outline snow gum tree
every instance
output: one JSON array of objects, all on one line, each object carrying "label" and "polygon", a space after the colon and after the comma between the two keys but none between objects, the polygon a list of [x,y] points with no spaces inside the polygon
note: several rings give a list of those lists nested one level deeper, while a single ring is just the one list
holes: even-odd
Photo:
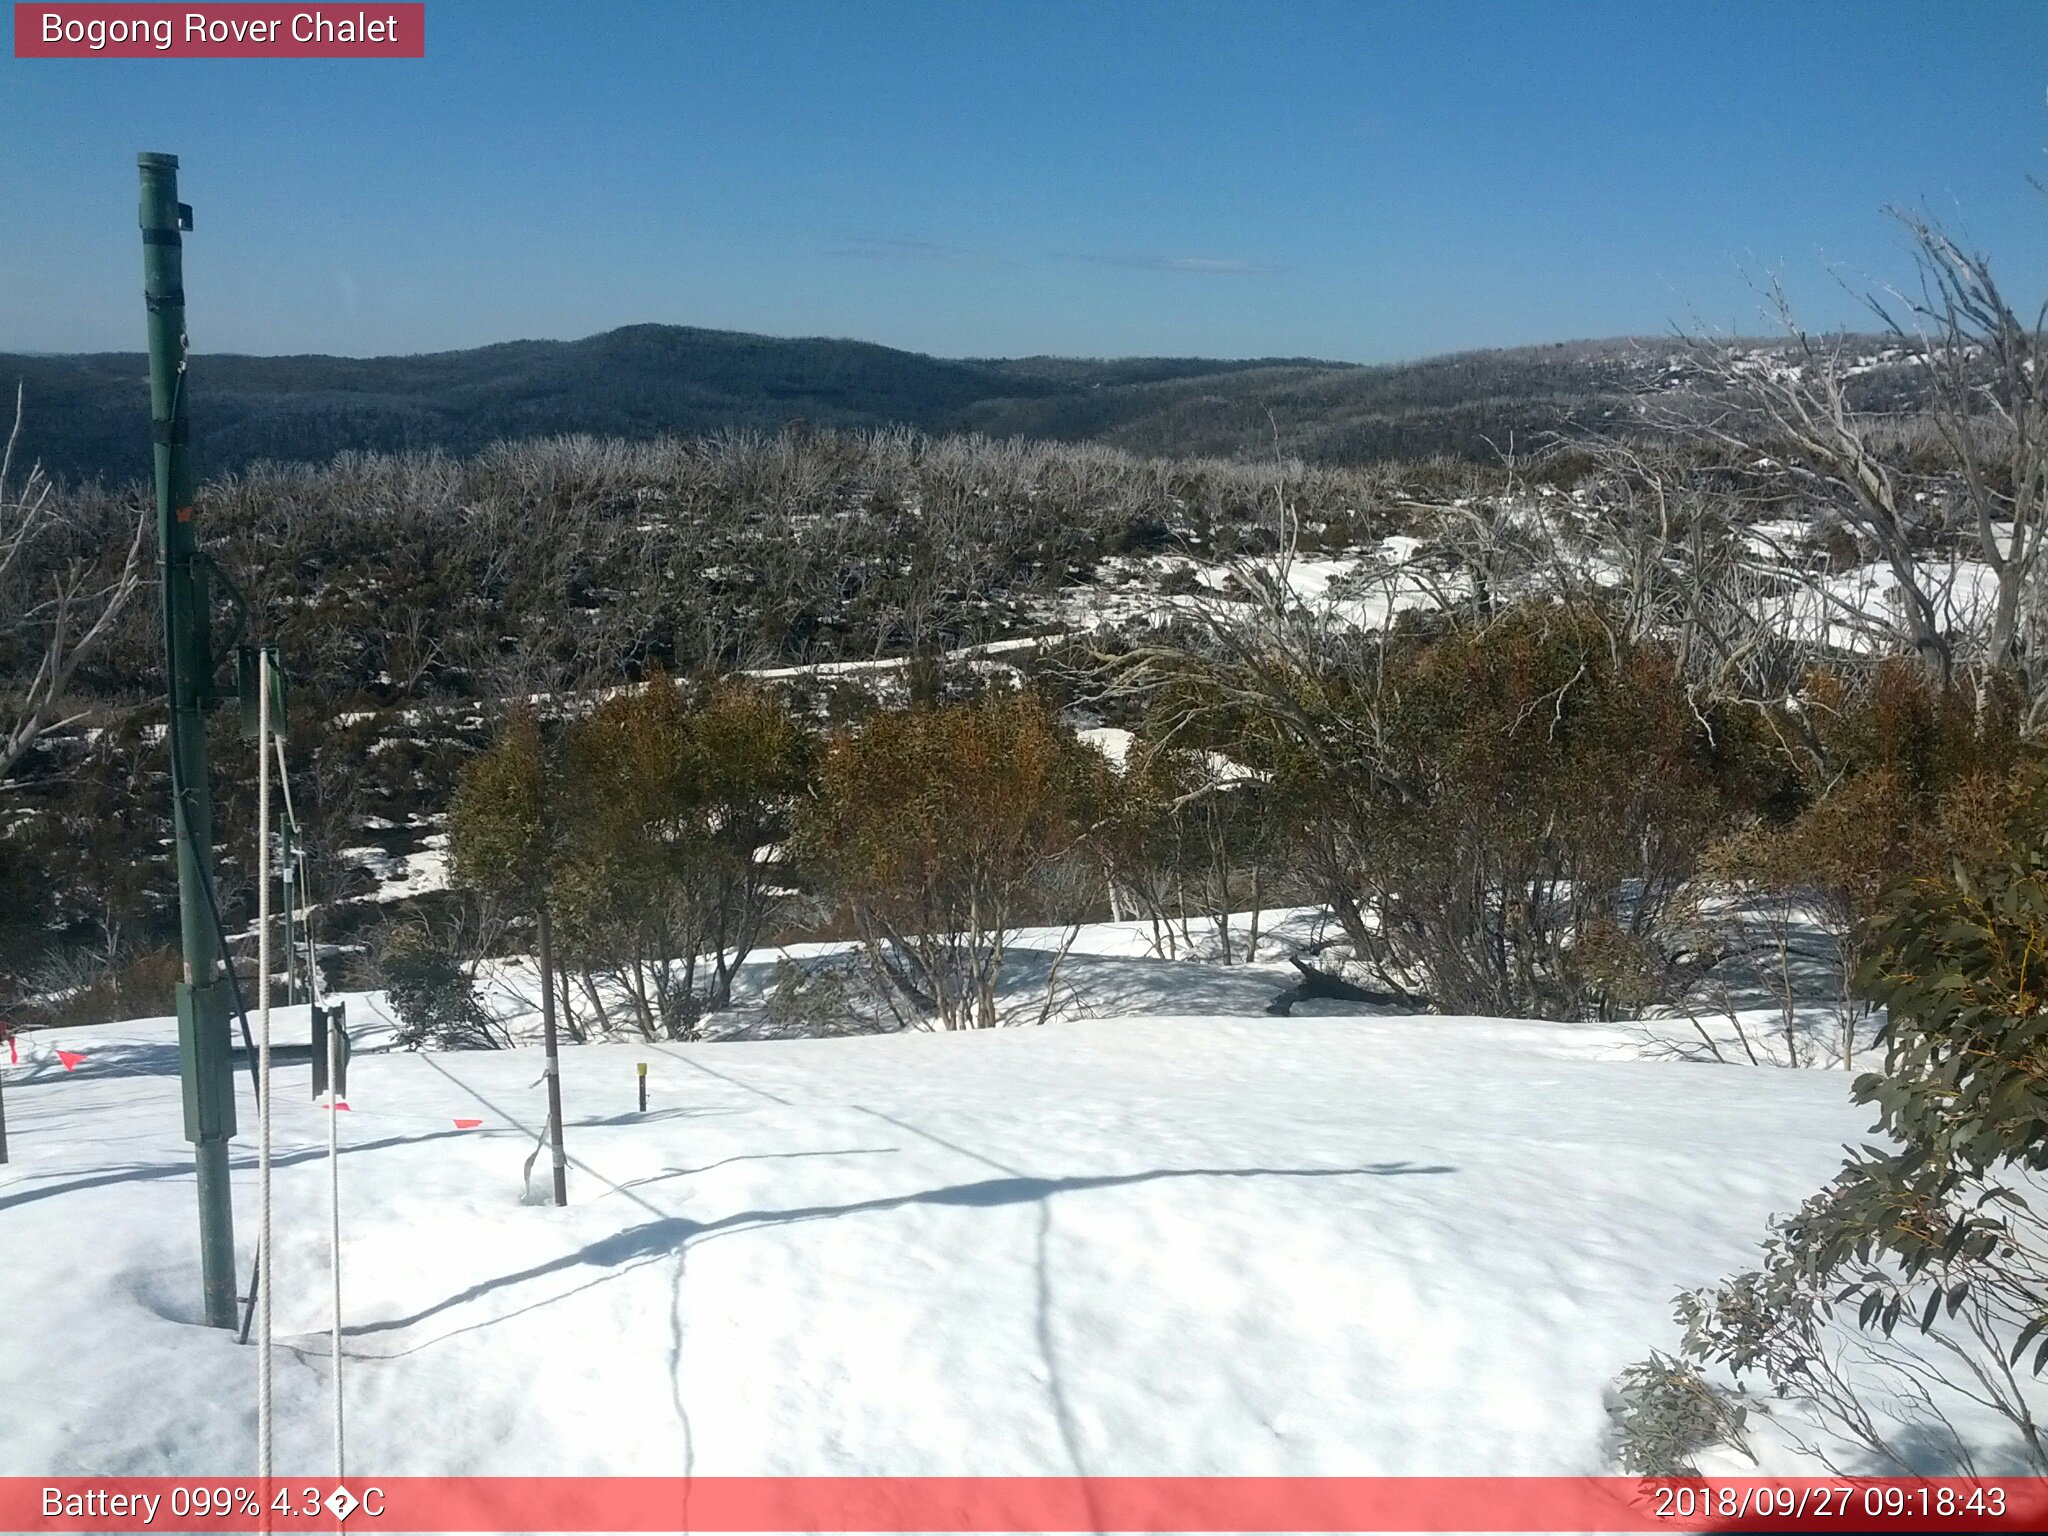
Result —
[{"label": "snow gum tree", "polygon": [[1380,726],[1408,795],[1374,806],[1359,841],[1361,886],[1376,918],[1373,929],[1394,967],[1421,971],[1443,1007],[1508,1015],[1622,1017],[1683,989],[1696,962],[1686,899],[1701,851],[1746,789],[1747,745],[1734,723],[1705,720],[1689,705],[1667,653],[1653,646],[1624,647],[1586,616],[1528,607],[1489,625],[1407,648],[1398,655]]},{"label": "snow gum tree", "polygon": [[878,986],[904,1021],[955,1029],[997,1025],[997,987],[1009,943],[1021,924],[1046,920],[1055,899],[1068,904],[1109,771],[1105,760],[1079,743],[1039,698],[1020,693],[990,695],[977,702],[882,714],[831,741],[822,756],[816,796],[806,805],[798,839],[806,857],[855,930]]},{"label": "snow gum tree", "polygon": [[1701,852],[1755,794],[1755,724],[1729,709],[1695,703],[1662,646],[1629,640],[1595,608],[1543,601],[1500,608],[1489,617],[1446,612],[1367,634],[1334,632],[1280,601],[1182,643],[1160,643],[1115,660],[1117,690],[1144,697],[1149,729],[1162,739],[1228,729],[1287,823],[1297,878],[1342,928],[1356,961],[1380,985],[1418,1006],[1499,1016],[1622,1017],[1682,991],[1703,963],[1688,903]]},{"label": "snow gum tree", "polygon": [[[537,715],[529,707],[515,710],[495,743],[466,767],[457,784],[448,818],[451,873],[455,882],[513,910],[545,930],[551,919],[551,900],[559,859],[561,825],[559,776]],[[542,987],[552,988],[549,933],[541,932]]]},{"label": "snow gum tree", "polygon": [[1286,859],[1282,817],[1272,789],[1258,775],[1217,752],[1178,742],[1134,740],[1121,770],[1111,781],[1109,802],[1096,840],[1120,915],[1127,908],[1150,923],[1155,951],[1167,957],[1195,944],[1191,921],[1202,918],[1214,933],[1218,957],[1227,965],[1240,957],[1230,914],[1249,912],[1242,957],[1252,959],[1257,947],[1261,906],[1280,879]]},{"label": "snow gum tree", "polygon": [[506,897],[529,907],[545,900],[557,860],[560,791],[537,716],[529,709],[517,710],[496,743],[469,766],[457,785],[451,808],[449,832],[453,873],[460,883]]},{"label": "snow gum tree", "polygon": [[451,859],[455,876],[502,897],[534,919],[547,1095],[546,1139],[551,1146],[553,1204],[567,1204],[567,1169],[558,1049],[557,979],[553,945],[554,884],[559,860],[565,801],[555,752],[532,708],[517,708],[496,745],[468,768],[458,786],[449,817]]},{"label": "snow gum tree", "polygon": [[736,972],[792,898],[787,848],[792,813],[809,786],[815,749],[811,736],[775,695],[740,682],[697,690],[658,675],[642,687],[607,701],[567,734],[564,766],[575,804],[565,824],[559,901],[565,947],[590,969],[605,968],[620,977],[642,1033],[687,1039],[703,1012],[728,1006]]},{"label": "snow gum tree", "polygon": [[2029,750],[2021,732],[2022,702],[2010,676],[1993,677],[1982,688],[1942,682],[1900,657],[1869,669],[1812,669],[1802,681],[1799,700],[1767,712],[1782,776],[1772,804],[1709,852],[1707,871],[1741,893],[1772,936],[1758,969],[1777,972],[1786,1015],[1788,1059],[1797,1062],[1790,935],[1795,923],[1813,924],[1827,948],[1843,1003],[1843,1054],[1851,1059],[1857,1023],[1869,1005],[1854,986],[1890,890],[1901,878],[1935,875],[1984,832],[1985,797],[2024,760]]}]

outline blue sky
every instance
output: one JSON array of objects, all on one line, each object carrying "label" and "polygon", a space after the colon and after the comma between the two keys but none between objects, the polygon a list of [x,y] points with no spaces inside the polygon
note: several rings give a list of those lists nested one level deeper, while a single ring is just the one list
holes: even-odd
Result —
[{"label": "blue sky", "polygon": [[1760,330],[1755,282],[1780,273],[1809,323],[1859,322],[1850,293],[1909,271],[1887,204],[1922,203],[1957,224],[2030,301],[2048,287],[2048,155],[2048,4],[1601,3],[1248,3],[581,0],[577,4],[428,0],[425,61],[0,61],[0,350],[137,349],[142,338],[134,153],[177,152],[198,223],[186,249],[194,347],[214,352],[417,352],[659,321],[797,335],[849,336],[945,355],[1309,355],[1362,361],[1689,325]]}]

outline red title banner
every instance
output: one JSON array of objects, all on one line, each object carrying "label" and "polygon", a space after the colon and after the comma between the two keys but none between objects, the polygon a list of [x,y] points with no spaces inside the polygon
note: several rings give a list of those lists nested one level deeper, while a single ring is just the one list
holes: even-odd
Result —
[{"label": "red title banner", "polygon": [[372,1478],[345,1479],[0,1478],[0,1529],[12,1532],[378,1532],[1146,1532],[1458,1532],[1833,1531],[1845,1536],[1894,1531],[2025,1531],[2048,1530],[2048,1478],[1789,1478],[1645,1479],[1614,1477],[868,1477]]},{"label": "red title banner", "polygon": [[424,3],[316,4],[231,3],[227,4],[18,3],[14,4],[14,53],[21,58],[424,58]]}]

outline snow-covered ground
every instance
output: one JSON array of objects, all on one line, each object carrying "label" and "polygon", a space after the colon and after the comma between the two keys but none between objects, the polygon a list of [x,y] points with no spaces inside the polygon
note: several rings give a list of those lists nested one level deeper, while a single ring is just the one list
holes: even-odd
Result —
[{"label": "snow-covered ground", "polygon": [[[1125,982],[1122,1000],[1038,1028],[751,1043],[590,1045],[564,1052],[571,1205],[524,1204],[521,1172],[544,1118],[536,1053],[360,1054],[341,1123],[351,1463],[381,1473],[1568,1473],[1612,1470],[1605,1388],[1621,1366],[1671,1342],[1670,1297],[1749,1262],[1766,1221],[1821,1186],[1869,1124],[1838,1073],[1644,1059],[1628,1028],[1446,1018],[1262,1016],[1279,971],[1147,957],[1141,924],[1089,930],[1074,957]],[[254,1354],[199,1324],[194,1199],[169,1020],[37,1036],[5,1082],[14,1161],[0,1170],[2,1474],[247,1472],[253,1466]],[[323,1467],[327,1429],[324,1117],[297,1062],[278,1068],[279,1455],[285,1469]],[[244,1079],[235,1174],[244,1272],[254,1231],[253,1105]],[[635,1111],[635,1063],[650,1064],[651,1110]]]},{"label": "snow-covered ground", "polygon": [[407,855],[398,855],[375,845],[341,849],[342,861],[366,872],[375,883],[364,899],[381,905],[446,889],[449,883],[447,832],[435,832],[424,834],[419,848]]}]

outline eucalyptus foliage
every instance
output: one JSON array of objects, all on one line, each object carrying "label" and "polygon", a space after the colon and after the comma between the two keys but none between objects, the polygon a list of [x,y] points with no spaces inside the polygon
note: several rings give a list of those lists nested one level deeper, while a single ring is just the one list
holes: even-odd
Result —
[{"label": "eucalyptus foliage", "polygon": [[[1883,1068],[1856,1078],[1853,1098],[1877,1110],[1876,1130],[1892,1140],[1856,1149],[1829,1186],[1771,1228],[1760,1267],[1677,1300],[1687,1367],[1703,1391],[1707,1366],[1763,1377],[1777,1395],[1798,1400],[1830,1432],[1889,1470],[1978,1470],[1987,1453],[2001,1464],[2048,1473],[2048,1445],[2039,1420],[2048,1392],[2048,1227],[2040,1207],[2048,1150],[2048,779],[2036,771],[1997,787],[1985,798],[1998,811],[1946,875],[1901,882],[1874,923],[1858,986],[1886,1014]],[[1960,1419],[1989,1411],[2014,1432],[2010,1452],[1990,1448]],[[1632,1428],[1624,1407],[1624,1446],[1651,1431]]]}]

